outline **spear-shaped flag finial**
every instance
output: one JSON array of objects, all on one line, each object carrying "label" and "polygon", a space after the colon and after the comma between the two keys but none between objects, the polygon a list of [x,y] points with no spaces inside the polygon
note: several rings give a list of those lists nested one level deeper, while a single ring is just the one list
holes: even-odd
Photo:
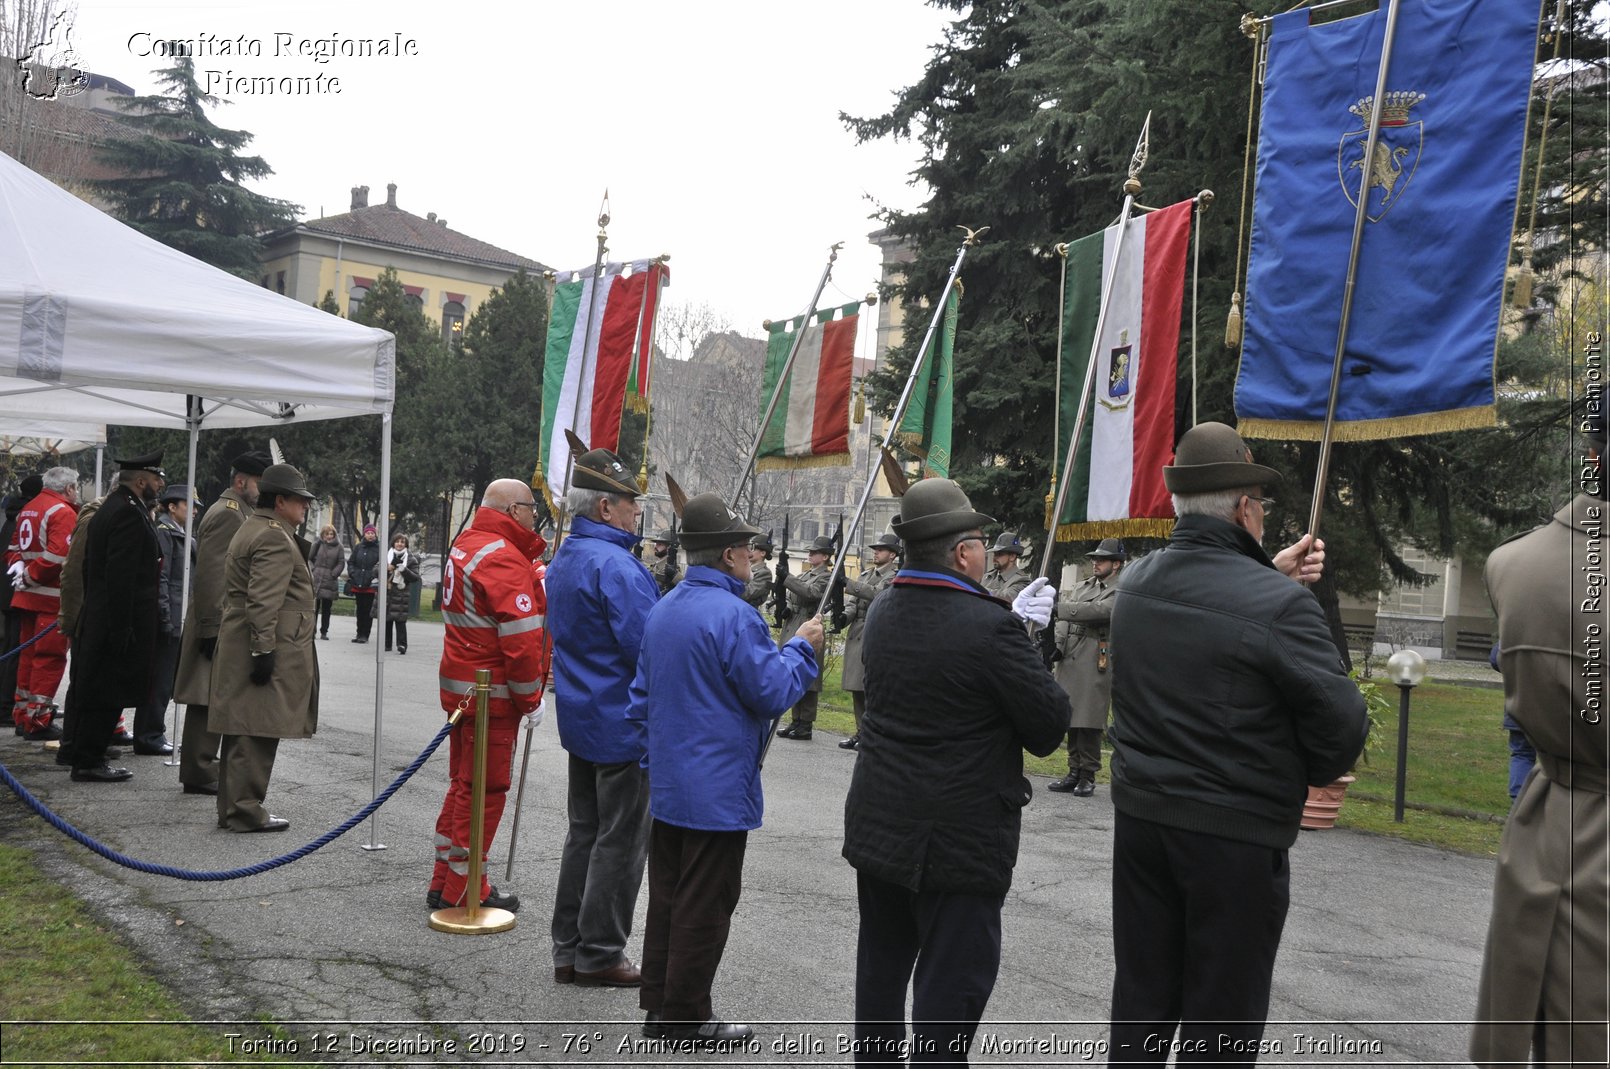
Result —
[{"label": "spear-shaped flag finial", "polygon": [[1149,130],[1152,112],[1148,111],[1133,154],[1124,188],[1125,194],[1131,197],[1138,196],[1141,190],[1140,175],[1147,162],[1149,154]]}]

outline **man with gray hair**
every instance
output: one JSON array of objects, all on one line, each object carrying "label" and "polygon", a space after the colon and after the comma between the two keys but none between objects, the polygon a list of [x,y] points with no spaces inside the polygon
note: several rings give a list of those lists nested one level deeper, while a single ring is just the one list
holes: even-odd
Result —
[{"label": "man with gray hair", "polygon": [[552,681],[560,743],[569,754],[567,803],[569,826],[562,854],[552,921],[554,976],[556,983],[634,987],[641,983],[640,969],[624,953],[645,868],[649,825],[647,772],[639,765],[645,751],[641,732],[628,719],[630,685],[635,677],[646,618],[659,597],[653,578],[635,555],[639,491],[618,455],[606,449],[593,449],[575,460],[567,503],[573,518],[547,572],[548,624],[552,640]]},{"label": "man with gray hair", "polygon": [[1167,546],[1126,567],[1109,629],[1114,649],[1135,650],[1167,640],[1167,664],[1131,657],[1114,661],[1111,786],[1114,807],[1113,928],[1115,962],[1110,1061],[1163,1065],[1171,1049],[1200,1050],[1241,1065],[1254,1063],[1268,1011],[1272,972],[1289,900],[1288,849],[1295,840],[1307,786],[1328,784],[1348,770],[1362,749],[1367,728],[1364,700],[1344,669],[1319,604],[1307,588],[1323,571],[1323,545],[1307,535],[1272,559],[1262,549],[1268,489],[1281,482],[1278,471],[1251,462],[1251,452],[1232,427],[1206,422],[1185,433],[1164,476],[1178,518]]}]

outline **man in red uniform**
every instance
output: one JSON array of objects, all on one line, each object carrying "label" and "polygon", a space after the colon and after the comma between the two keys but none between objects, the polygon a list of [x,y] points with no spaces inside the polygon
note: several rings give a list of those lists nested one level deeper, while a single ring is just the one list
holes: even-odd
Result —
[{"label": "man in red uniform", "polygon": [[[446,629],[439,671],[440,697],[444,711],[456,711],[474,685],[477,669],[491,669],[492,692],[489,705],[482,881],[478,893],[483,904],[512,911],[519,909],[516,895],[500,895],[484,876],[484,853],[495,835],[510,784],[514,747],[520,719],[539,710],[550,661],[545,623],[546,600],[535,570],[546,544],[536,532],[535,500],[528,484],[505,478],[489,484],[471,525],[455,540],[444,569],[442,613]],[[451,780],[436,826],[436,861],[427,896],[430,909],[465,905],[471,817],[471,784],[475,737],[473,702],[451,735],[449,765]]]},{"label": "man in red uniform", "polygon": [[[25,644],[57,621],[61,602],[60,575],[66,560],[78,510],[78,473],[71,468],[57,467],[43,473],[43,490],[19,511],[11,545],[7,549],[8,577],[13,587],[12,607],[21,619],[20,641]],[[55,695],[65,670],[68,645],[66,636],[58,627],[20,653],[12,716],[18,733],[32,740],[61,739],[61,729],[53,724]]]}]

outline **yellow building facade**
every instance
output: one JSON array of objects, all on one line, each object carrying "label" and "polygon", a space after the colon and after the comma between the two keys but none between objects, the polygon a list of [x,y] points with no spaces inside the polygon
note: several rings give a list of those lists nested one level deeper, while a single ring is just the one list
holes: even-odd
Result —
[{"label": "yellow building facade", "polygon": [[268,235],[264,240],[260,281],[263,286],[307,304],[315,304],[332,292],[345,315],[356,314],[370,287],[387,267],[394,269],[405,290],[450,343],[459,337],[468,319],[483,302],[521,268],[537,276],[548,269],[539,262],[453,230],[433,212],[421,217],[397,206],[397,185],[392,183],[383,204],[369,205],[367,186],[354,187],[348,213],[307,220]]}]

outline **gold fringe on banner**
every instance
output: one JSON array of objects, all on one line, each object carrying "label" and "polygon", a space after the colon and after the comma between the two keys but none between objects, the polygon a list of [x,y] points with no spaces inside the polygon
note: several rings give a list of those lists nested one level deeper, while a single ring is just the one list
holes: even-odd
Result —
[{"label": "gold fringe on banner", "polygon": [[647,415],[650,410],[650,402],[649,398],[631,394],[625,397],[625,404],[628,410],[634,412]]},{"label": "gold fringe on banner", "polygon": [[[1421,415],[1356,421],[1336,421],[1333,427],[1333,441],[1367,441],[1491,427],[1497,424],[1496,405],[1486,405]],[[1239,420],[1237,430],[1245,438],[1255,438],[1306,441],[1320,441],[1323,435],[1324,421],[1273,420],[1254,418]]]},{"label": "gold fringe on banner", "polygon": [[541,493],[548,508],[549,516],[558,516],[553,499],[544,475],[543,466],[539,458],[529,484],[534,491]]},{"label": "gold fringe on banner", "polygon": [[1121,538],[1166,538],[1170,536],[1175,522],[1173,519],[1138,518],[1130,519],[1085,522],[1059,525],[1056,531],[1056,542],[1095,540],[1112,537]]},{"label": "gold fringe on banner", "polygon": [[797,458],[770,456],[759,458],[756,465],[756,471],[799,470],[830,467],[849,466],[852,458],[848,452]]}]

